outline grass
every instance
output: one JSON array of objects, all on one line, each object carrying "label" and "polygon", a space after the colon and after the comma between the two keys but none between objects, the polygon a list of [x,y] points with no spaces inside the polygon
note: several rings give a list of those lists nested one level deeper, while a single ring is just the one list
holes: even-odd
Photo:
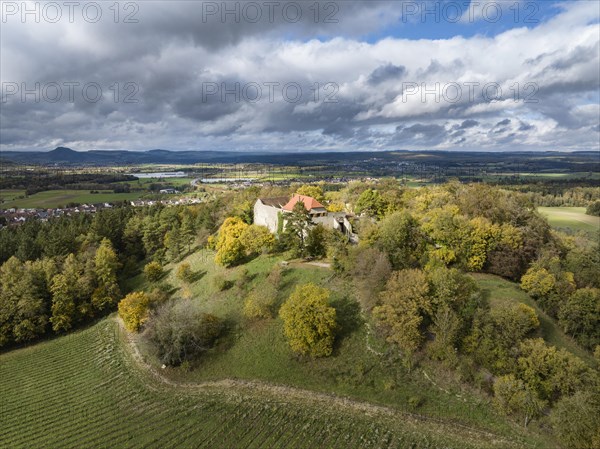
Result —
[{"label": "grass", "polygon": [[106,202],[114,202],[126,200],[134,200],[141,196],[141,192],[121,193],[114,193],[111,191],[100,191],[96,194],[89,193],[89,190],[50,190],[37,193],[21,199],[16,199],[0,204],[0,208],[6,209],[11,208],[54,208],[64,206],[68,203],[89,204],[94,204]]},{"label": "grass", "polygon": [[[345,280],[335,278],[330,270],[296,262],[290,263],[279,288],[278,303],[282,304],[296,285],[307,282],[314,282],[332,290],[332,303],[336,308],[341,329],[332,357],[313,360],[299,358],[293,354],[283,336],[281,320],[277,317],[266,320],[246,320],[242,313],[244,300],[248,290],[261,289],[271,268],[281,260],[282,256],[261,256],[238,268],[227,269],[214,265],[214,252],[201,249],[181,262],[188,262],[198,279],[190,285],[184,285],[175,277],[176,265],[170,265],[166,281],[178,290],[175,296],[191,296],[205,310],[225,318],[230,330],[214,350],[192,366],[193,370],[167,369],[165,374],[173,380],[194,383],[230,378],[263,381],[326,393],[332,393],[391,407],[403,412],[414,411],[409,402],[411,398],[419,398],[422,402],[418,412],[437,419],[448,419],[461,424],[489,430],[507,436],[516,434],[524,438],[536,438],[517,429],[496,413],[487,396],[479,392],[466,390],[459,384],[443,385],[450,392],[441,394],[419,370],[409,373],[402,365],[399,358],[393,355],[382,356],[367,350],[366,341],[379,352],[385,352],[384,343],[374,335],[367,336],[367,328],[353,295],[352,285]],[[247,269],[252,280],[243,289],[235,286],[225,291],[217,291],[213,279],[219,275],[235,282],[243,269]],[[156,368],[160,364],[147,352],[148,359]],[[133,280],[134,285],[143,285],[143,281],[139,278]]]},{"label": "grass", "polygon": [[579,346],[574,340],[562,332],[555,320],[546,314],[528,294],[520,289],[518,285],[494,275],[484,274],[472,274],[484,293],[490,300],[492,305],[497,302],[502,302],[507,301],[524,303],[534,308],[540,322],[540,327],[538,331],[540,337],[544,338],[548,343],[557,347],[566,349],[584,360],[591,366],[595,366],[596,363],[592,355]]},{"label": "grass", "polygon": [[132,357],[126,338],[112,318],[107,318],[88,328],[72,334],[0,355],[0,446],[13,449],[38,447],[48,448],[177,448],[190,447],[215,448],[324,448],[357,449],[410,447],[416,449],[449,449],[504,448],[507,442],[442,423],[423,422],[410,416],[392,415],[375,410],[367,414],[358,409],[338,404],[334,406],[324,401],[311,401],[295,395],[288,397],[250,389],[234,389],[217,385],[198,388],[164,383],[144,370]]},{"label": "grass", "polygon": [[600,217],[585,215],[585,207],[539,207],[538,212],[546,218],[552,227],[561,229],[566,228],[574,231],[597,232],[600,228]]}]

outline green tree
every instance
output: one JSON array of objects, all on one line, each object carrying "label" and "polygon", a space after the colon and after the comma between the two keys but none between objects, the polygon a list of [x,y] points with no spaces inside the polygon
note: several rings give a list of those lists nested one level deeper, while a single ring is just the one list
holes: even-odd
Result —
[{"label": "green tree", "polygon": [[24,342],[29,341],[44,333],[48,320],[46,308],[43,299],[44,292],[40,291],[34,283],[33,271],[30,265],[24,264],[12,255],[0,268],[0,346],[13,342]]},{"label": "green tree", "polygon": [[149,282],[157,282],[160,280],[164,273],[163,269],[160,263],[156,262],[157,261],[153,261],[145,265],[144,270],[144,274],[146,278]]},{"label": "green tree", "polygon": [[132,332],[137,332],[144,323],[148,320],[149,314],[150,298],[143,292],[131,292],[121,300],[118,305],[118,311],[119,315],[123,321],[126,328]]},{"label": "green tree", "polygon": [[431,315],[432,311],[431,303],[428,296],[429,288],[425,274],[419,270],[412,269],[394,272],[388,282],[384,291],[380,293],[381,304],[373,309],[373,315],[384,332],[387,341],[396,345],[404,355],[405,362],[410,370],[414,362],[414,355],[421,345],[423,337],[420,327],[425,314]]},{"label": "green tree", "polygon": [[383,219],[379,227],[376,246],[381,250],[386,252],[394,269],[415,268],[419,266],[423,255],[425,251],[425,242],[424,235],[421,231],[418,221],[407,212],[396,212]]},{"label": "green tree", "polygon": [[164,245],[171,261],[175,261],[179,260],[182,254],[184,243],[179,224],[175,224],[169,231],[167,231],[164,237]]},{"label": "green tree", "polygon": [[293,351],[303,355],[309,355],[313,357],[331,356],[335,336],[336,324],[336,310],[329,306],[330,291],[311,283],[297,286],[288,299],[281,307],[280,314],[284,323],[284,333]]},{"label": "green tree", "polygon": [[326,251],[327,231],[322,224],[316,224],[318,225],[309,228],[306,239],[306,252],[308,256],[318,258],[324,257],[326,255]]},{"label": "green tree", "polygon": [[95,274],[98,282],[98,286],[93,292],[91,300],[94,307],[99,310],[115,305],[121,295],[117,280],[117,272],[120,265],[116,254],[109,239],[103,239],[100,246],[96,252],[94,263],[95,265]]},{"label": "green tree", "polygon": [[52,302],[51,311],[52,315],[50,319],[53,331],[58,332],[70,330],[77,319],[76,298],[77,294],[73,290],[73,285],[70,285],[69,281],[66,275],[62,274],[57,274],[53,279],[51,284],[52,298]]},{"label": "green tree", "polygon": [[559,312],[559,323],[566,333],[574,338],[585,347],[592,350],[596,345],[600,344],[600,289],[592,288],[585,288],[576,290],[565,302],[561,304]]},{"label": "green tree", "polygon": [[361,194],[356,203],[355,209],[358,214],[363,213],[371,217],[382,218],[385,216],[388,206],[387,202],[383,199],[379,191],[371,189],[367,189]]},{"label": "green tree", "polygon": [[494,401],[499,410],[508,416],[514,416],[522,420],[525,428],[532,419],[541,416],[545,403],[537,397],[536,393],[527,387],[523,381],[510,374],[511,375],[501,376],[494,382]]},{"label": "green tree", "polygon": [[571,396],[564,397],[556,403],[551,413],[551,421],[559,439],[565,447],[583,449],[594,449],[600,447],[600,421],[598,418],[600,415],[600,393],[597,391],[580,391]]},{"label": "green tree", "polygon": [[297,257],[304,257],[306,254],[306,239],[309,227],[311,226],[311,220],[309,214],[305,207],[303,202],[298,201],[294,206],[292,212],[284,214],[284,218],[286,222],[283,235],[283,239],[287,245]]}]

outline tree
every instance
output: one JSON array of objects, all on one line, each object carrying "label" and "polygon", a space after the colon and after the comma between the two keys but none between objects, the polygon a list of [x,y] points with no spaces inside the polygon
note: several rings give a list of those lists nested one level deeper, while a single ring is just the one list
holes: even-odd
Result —
[{"label": "tree", "polygon": [[188,254],[191,250],[191,246],[196,238],[196,228],[194,218],[187,208],[184,213],[181,221],[181,225],[180,229],[182,242],[187,248]]},{"label": "tree", "polygon": [[270,252],[273,248],[275,244],[275,239],[267,227],[253,224],[245,228],[240,235],[240,241],[248,255],[257,255],[266,252]]},{"label": "tree", "polygon": [[554,288],[557,281],[553,274],[544,268],[537,267],[533,267],[528,269],[525,275],[521,278],[521,288],[531,295],[535,299],[546,297]]},{"label": "tree", "polygon": [[76,308],[75,301],[76,295],[66,276],[62,274],[58,274],[53,278],[51,286],[52,296],[51,316],[50,321],[52,325],[52,329],[56,332],[67,331],[71,328],[76,320]]},{"label": "tree", "polygon": [[160,263],[156,262],[157,261],[153,261],[145,265],[144,270],[144,274],[146,278],[149,282],[157,282],[160,280],[164,273],[163,269]]},{"label": "tree", "polygon": [[429,290],[425,274],[419,270],[412,269],[394,272],[388,282],[384,291],[380,293],[381,304],[373,309],[373,315],[384,332],[387,341],[396,345],[404,355],[405,361],[410,370],[414,362],[414,354],[419,348],[423,338],[420,328],[423,319],[423,315],[432,313],[431,303],[428,296]]},{"label": "tree", "polygon": [[336,310],[329,306],[330,292],[326,289],[310,283],[297,286],[288,299],[282,306],[280,310],[280,315],[284,323],[284,333],[293,351],[303,355],[309,355],[313,357],[329,356],[332,352],[336,326]]},{"label": "tree", "polygon": [[314,198],[320,202],[324,202],[325,198],[323,191],[321,187],[317,185],[311,185],[307,184],[303,185],[296,190],[296,193],[300,195],[307,196]]},{"label": "tree", "polygon": [[147,321],[149,313],[150,298],[143,292],[131,292],[118,303],[118,311],[119,315],[123,321],[126,328],[132,332],[137,332],[142,325]]},{"label": "tree", "polygon": [[431,330],[435,336],[435,340],[430,344],[429,351],[433,358],[450,361],[452,363],[457,361],[456,348],[455,346],[460,328],[461,322],[457,314],[447,305],[442,305],[435,313]]},{"label": "tree", "polygon": [[596,216],[600,216],[600,200],[597,200],[592,203],[590,203],[586,210],[586,214],[589,215]]},{"label": "tree", "polygon": [[194,276],[189,263],[181,263],[177,269],[176,275],[178,279],[185,283],[191,283],[193,280]]},{"label": "tree", "polygon": [[309,228],[306,239],[306,253],[311,257],[320,258],[326,256],[326,249],[327,231],[322,224],[318,224],[310,228]]},{"label": "tree", "polygon": [[245,230],[249,225],[244,222],[240,217],[228,217],[223,223],[219,229],[215,247],[217,251],[215,258],[216,263],[228,267],[238,263],[245,257],[245,248],[240,238]]},{"label": "tree", "polygon": [[361,194],[356,203],[355,209],[358,214],[363,213],[371,217],[379,218],[383,218],[387,211],[388,205],[378,190],[368,189]]},{"label": "tree", "polygon": [[592,288],[577,289],[566,301],[561,304],[559,312],[559,323],[565,332],[570,335],[586,348],[591,349],[600,344],[600,289]]},{"label": "tree", "polygon": [[583,449],[594,449],[600,447],[600,421],[597,416],[600,416],[600,394],[596,391],[582,391],[576,393],[572,396],[565,397],[557,402],[551,413],[551,421],[559,439],[565,447]]},{"label": "tree", "polygon": [[163,243],[169,255],[171,261],[178,261],[181,256],[184,243],[181,232],[180,227],[177,222],[170,230],[166,232]]},{"label": "tree", "polygon": [[116,254],[109,239],[103,239],[100,246],[96,252],[94,263],[95,267],[95,274],[98,282],[98,286],[94,291],[92,295],[92,304],[96,309],[101,310],[116,303],[121,294],[117,280],[117,271],[119,267],[119,262]]},{"label": "tree", "polygon": [[501,412],[509,416],[516,416],[523,420],[524,428],[528,425],[531,420],[541,415],[544,407],[545,403],[537,397],[534,391],[530,390],[522,380],[516,379],[514,375],[501,376],[494,382],[494,402]]},{"label": "tree", "polygon": [[221,319],[211,314],[204,313],[190,300],[172,300],[160,306],[146,323],[145,337],[155,348],[162,363],[176,366],[185,361],[189,361],[200,355],[212,347],[215,341],[221,333],[223,328],[223,323]]},{"label": "tree", "polygon": [[424,234],[421,232],[418,221],[407,212],[396,212],[383,219],[378,230],[377,247],[381,250],[386,252],[394,269],[414,268],[418,267],[425,251],[425,243]]},{"label": "tree", "polygon": [[303,202],[299,201],[294,205],[292,212],[285,214],[286,223],[283,238],[287,245],[294,253],[298,257],[304,257],[306,253],[306,239],[309,228],[311,224],[309,213],[306,209]]},{"label": "tree", "polygon": [[43,292],[36,287],[31,266],[22,263],[16,257],[12,256],[0,267],[0,346],[13,342],[22,342],[29,341],[44,333],[48,320],[46,308],[43,299]]}]

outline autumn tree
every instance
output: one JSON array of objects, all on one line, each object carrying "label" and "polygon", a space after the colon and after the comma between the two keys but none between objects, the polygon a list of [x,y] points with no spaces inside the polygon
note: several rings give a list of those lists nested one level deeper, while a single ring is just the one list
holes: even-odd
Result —
[{"label": "autumn tree", "polygon": [[365,214],[371,217],[379,218],[383,218],[387,211],[388,205],[378,190],[368,189],[361,194],[356,203],[355,209],[358,214]]},{"label": "autumn tree", "polygon": [[532,419],[541,416],[545,403],[537,397],[536,393],[529,388],[523,381],[510,374],[511,375],[501,376],[494,382],[494,402],[500,411],[509,416],[514,416],[522,421],[525,428]]},{"label": "autumn tree", "polygon": [[262,318],[264,319],[273,317],[273,311],[277,298],[277,291],[274,285],[268,282],[264,287],[259,290],[258,289],[252,290],[245,300],[244,305],[244,315],[249,318]]},{"label": "autumn tree", "polygon": [[420,329],[424,315],[432,314],[432,305],[428,296],[429,288],[425,274],[421,270],[409,269],[393,273],[386,286],[385,290],[380,293],[381,304],[373,309],[373,315],[385,333],[387,341],[396,345],[404,355],[407,366],[411,368],[414,362],[414,355],[422,343],[423,335]]},{"label": "autumn tree", "polygon": [[280,315],[284,323],[284,333],[287,338],[292,350],[302,355],[308,355],[312,357],[321,357],[331,355],[335,336],[336,324],[336,310],[329,305],[330,292],[326,289],[310,283],[297,286],[288,299],[282,306],[280,310]]},{"label": "autumn tree", "polygon": [[275,244],[275,239],[273,235],[267,227],[253,224],[245,228],[240,235],[240,240],[247,255],[258,255],[264,252],[270,252],[273,248]]},{"label": "autumn tree", "polygon": [[306,184],[299,187],[296,191],[297,194],[314,198],[320,202],[324,202],[325,198],[322,187],[321,186],[315,185]]},{"label": "autumn tree", "polygon": [[117,271],[120,265],[116,254],[109,239],[103,239],[100,246],[96,252],[94,263],[95,263],[95,272],[98,285],[92,294],[91,301],[93,305],[96,309],[101,310],[108,306],[114,305],[121,295],[117,279]]},{"label": "autumn tree", "polygon": [[144,274],[146,278],[149,282],[158,282],[164,274],[164,271],[160,263],[156,262],[157,261],[152,261],[145,265],[144,270]]},{"label": "autumn tree", "polygon": [[249,225],[244,222],[240,217],[228,217],[223,223],[219,229],[217,239],[215,245],[216,252],[215,259],[216,263],[228,267],[238,263],[245,257],[245,248],[240,238],[245,230]]},{"label": "autumn tree", "polygon": [[119,315],[123,321],[126,328],[132,332],[137,332],[144,323],[148,319],[149,313],[150,298],[143,292],[131,292],[121,300],[118,305],[118,311]]},{"label": "autumn tree", "polygon": [[185,283],[190,283],[193,281],[194,275],[192,271],[189,263],[185,262],[179,265],[177,269],[176,275],[179,280]]}]

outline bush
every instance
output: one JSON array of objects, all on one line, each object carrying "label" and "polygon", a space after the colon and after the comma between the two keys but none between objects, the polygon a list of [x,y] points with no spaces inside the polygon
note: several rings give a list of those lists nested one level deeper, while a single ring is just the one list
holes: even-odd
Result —
[{"label": "bush", "polygon": [[572,396],[561,399],[556,405],[551,414],[551,420],[555,429],[556,434],[565,447],[587,449],[591,449],[600,447],[600,420],[597,419],[600,414],[600,394],[596,392],[581,391],[576,393]]},{"label": "bush", "polygon": [[118,305],[118,312],[128,330],[136,333],[148,318],[149,308],[151,301],[149,297],[143,292],[132,292],[120,301]]},{"label": "bush", "polygon": [[255,290],[250,293],[246,299],[244,305],[244,315],[249,318],[271,318],[273,315],[273,308],[276,302],[277,296],[277,290],[271,285],[269,284],[260,290]]},{"label": "bush", "polygon": [[146,278],[149,282],[156,282],[160,280],[164,273],[163,269],[160,263],[153,261],[144,266],[144,274]]},{"label": "bush", "polygon": [[159,307],[153,316],[148,320],[145,333],[146,338],[156,350],[162,363],[169,365],[176,366],[193,359],[209,349],[223,330],[223,321],[216,316],[202,312],[198,307],[189,300],[181,300],[179,301],[170,301]]},{"label": "bush", "polygon": [[596,201],[592,203],[587,207],[586,212],[587,215],[598,216],[600,216],[600,200],[596,200]]},{"label": "bush", "polygon": [[177,278],[183,282],[187,283],[191,283],[193,280],[194,275],[189,264],[190,263],[183,263],[179,265],[179,266],[176,273]]},{"label": "bush", "polygon": [[219,291],[223,291],[227,290],[233,286],[233,282],[225,278],[224,276],[220,275],[216,275],[213,279],[213,284],[215,288]]}]

